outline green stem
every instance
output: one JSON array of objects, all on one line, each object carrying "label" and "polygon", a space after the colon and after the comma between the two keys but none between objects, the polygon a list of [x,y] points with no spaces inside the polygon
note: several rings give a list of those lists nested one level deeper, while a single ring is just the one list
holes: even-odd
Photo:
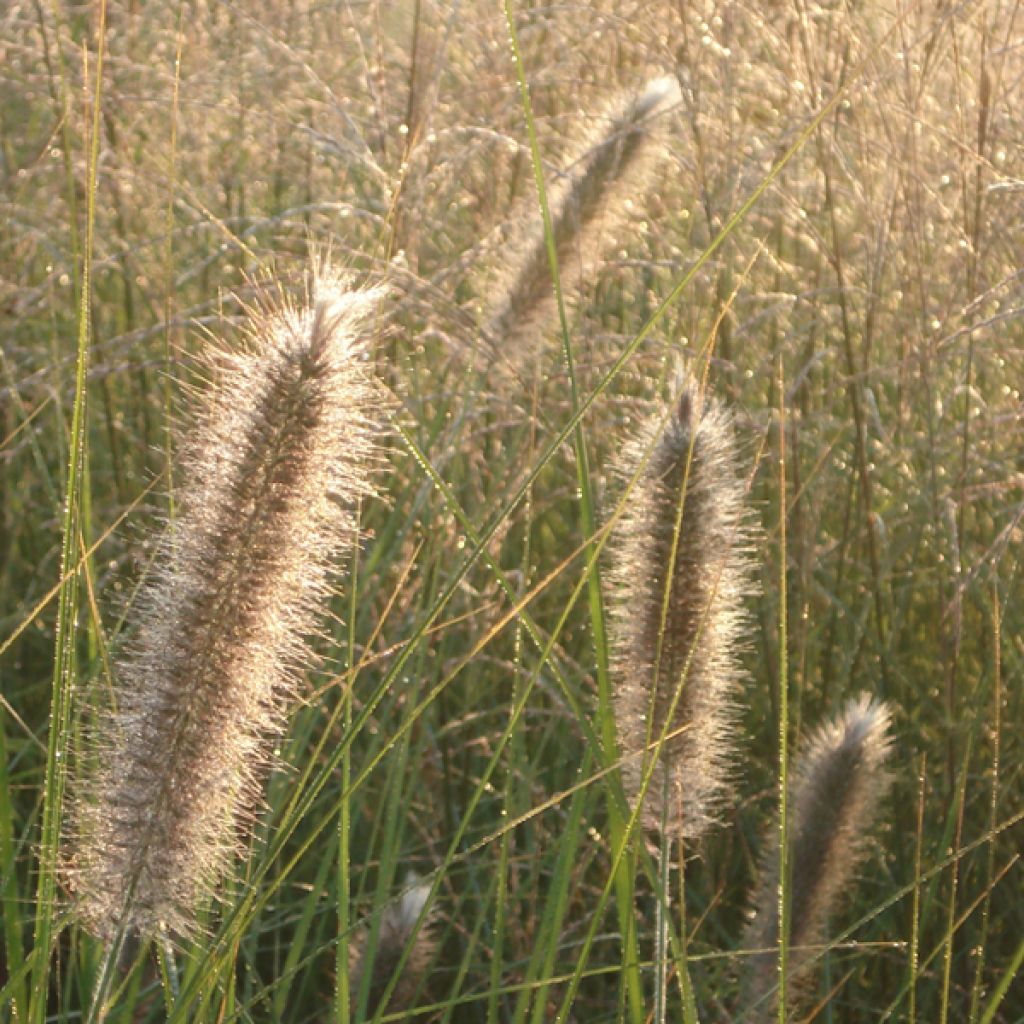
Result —
[{"label": "green stem", "polygon": [[86,234],[82,262],[82,283],[79,308],[75,389],[71,428],[67,484],[62,529],[61,580],[55,631],[55,660],[51,701],[36,903],[33,980],[28,1020],[33,1024],[42,1024],[46,1017],[51,948],[55,939],[57,863],[60,845],[61,819],[67,773],[68,740],[70,731],[73,686],[76,674],[76,639],[79,598],[80,538],[82,507],[82,485],[87,459],[86,403],[88,358],[90,339],[90,268],[93,245],[99,141],[99,124],[105,42],[106,1],[100,0],[98,39],[88,167]]},{"label": "green stem", "polygon": [[[541,159],[528,86],[514,22],[511,0],[505,0],[504,8],[516,69],[530,146],[534,177],[542,216],[546,246],[561,328],[563,356],[569,382],[574,420],[573,439],[577,476],[581,531],[585,542],[591,541],[595,532],[594,503],[585,438],[580,417],[580,396],[559,273],[556,241],[544,183]],[[598,686],[598,710],[605,767],[614,764],[617,758],[617,748],[609,671],[607,637],[598,561],[592,560],[587,580],[588,605],[594,645]],[[626,858],[616,876],[616,903],[620,930],[623,938],[624,979],[627,988],[630,1019],[636,1024],[644,1020],[643,998],[639,970],[639,953],[633,919],[633,858]],[[623,820],[613,793],[609,787],[608,800],[609,825],[613,843],[617,845],[623,834]]]},{"label": "green stem", "polygon": [[783,361],[780,352],[778,378],[779,400],[779,523],[780,546],[779,563],[779,846],[778,934],[779,952],[778,1023],[786,1024],[786,1012],[789,929],[788,870],[788,679],[786,502],[785,393]]}]

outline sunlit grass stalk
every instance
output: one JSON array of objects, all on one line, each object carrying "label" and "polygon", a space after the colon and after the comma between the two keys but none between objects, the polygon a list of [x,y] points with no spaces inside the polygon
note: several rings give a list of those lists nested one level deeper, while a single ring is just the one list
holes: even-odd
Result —
[{"label": "sunlit grass stalk", "polygon": [[1024,939],[1022,937],[995,987],[982,1015],[980,1024],[992,1024],[996,1014],[1024,965]]},{"label": "sunlit grass stalk", "polygon": [[174,518],[173,439],[173,417],[171,320],[175,312],[173,272],[174,232],[174,205],[176,185],[178,120],[182,54],[184,43],[184,27],[185,7],[184,2],[179,6],[170,121],[170,135],[168,151],[168,176],[167,199],[164,228],[164,353],[163,397],[164,403],[164,456],[167,476],[168,514],[170,520]]},{"label": "sunlit grass stalk", "polygon": [[[672,841],[667,829],[667,824],[663,818],[658,861],[658,889],[656,907],[654,952],[655,982],[654,1007],[654,1024],[664,1024],[666,1019],[668,988],[668,924],[671,911],[671,871]],[[662,774],[662,809],[668,808],[668,775]]]},{"label": "sunlit grass stalk", "polygon": [[[351,851],[350,847],[352,818],[350,787],[352,765],[350,749],[346,748],[340,767],[340,780],[342,792],[338,810],[338,847],[337,892],[336,896],[338,939],[335,964],[335,1019],[341,1022],[349,1012],[351,993],[350,967],[352,956],[350,929],[351,867]],[[356,599],[359,581],[359,554],[357,546],[353,552],[348,605],[349,618],[347,642],[348,655],[346,667],[350,670],[355,666],[357,655],[355,637]],[[345,735],[349,734],[352,722],[352,686],[350,680],[342,695],[343,708],[341,725]]]},{"label": "sunlit grass stalk", "polygon": [[[675,951],[676,969],[682,1004],[684,1024],[699,1024],[698,1012],[693,983],[690,975],[688,962],[689,952],[689,928],[686,917],[686,882],[685,841],[680,839],[677,861],[680,866],[678,873],[678,885],[677,904],[680,909],[679,918],[679,937]],[[670,932],[669,938],[671,943],[672,937]]]},{"label": "sunlit grass stalk", "polygon": [[953,844],[954,858],[950,867],[950,889],[947,910],[946,929],[943,944],[943,961],[940,1008],[938,1019],[941,1024],[947,1024],[952,984],[952,972],[954,956],[954,941],[958,928],[956,921],[956,914],[960,875],[960,855],[962,844],[964,813],[972,743],[969,738],[961,763],[954,808],[955,812],[955,830]]},{"label": "sunlit grass stalk", "polygon": [[922,858],[924,839],[924,825],[927,757],[922,753],[918,775],[918,796],[915,833],[914,864],[914,877],[911,913],[911,930],[908,959],[908,1024],[915,1024],[917,1017],[917,990],[920,966],[920,940],[922,873]]},{"label": "sunlit grass stalk", "polygon": [[[993,674],[992,717],[992,749],[989,830],[994,835],[997,826],[999,801],[1002,707],[1001,607],[998,574],[994,574],[992,585],[992,652]],[[985,952],[990,928],[991,894],[992,882],[995,871],[995,846],[994,840],[989,844],[986,865],[986,893],[982,911],[981,938],[977,947],[977,956],[971,996],[970,1022],[976,1021],[979,1013],[985,965]]]},{"label": "sunlit grass stalk", "polygon": [[246,347],[210,358],[215,380],[196,409],[197,425],[184,446],[177,517],[162,539],[159,571],[142,596],[139,629],[120,665],[116,707],[105,714],[96,740],[95,771],[82,782],[75,813],[76,842],[69,870],[81,921],[114,947],[127,935],[188,934],[196,930],[196,915],[226,871],[252,821],[272,741],[286,726],[286,705],[311,657],[307,642],[331,588],[332,560],[352,543],[358,529],[351,505],[369,491],[368,468],[373,443],[370,404],[375,393],[362,370],[360,328],[377,294],[350,292],[328,268],[315,273],[308,305],[254,310]]},{"label": "sunlit grass stalk", "polygon": [[17,886],[19,874],[16,865],[16,838],[14,830],[14,819],[7,739],[9,717],[5,709],[0,705],[0,910],[3,916],[2,933],[6,951],[8,982],[10,986],[11,1013],[16,1020],[27,1017],[28,1002],[27,991],[22,974],[25,960],[22,927],[22,918]]},{"label": "sunlit grass stalk", "polygon": [[778,979],[777,1024],[785,1024],[788,998],[789,948],[791,937],[791,897],[789,891],[790,820],[789,815],[789,726],[788,601],[788,557],[787,534],[788,514],[786,456],[786,409],[785,364],[780,350],[778,358],[778,463],[779,494],[778,503],[779,538],[779,581],[778,698],[779,710],[778,733],[778,786],[779,798],[777,884],[774,896],[777,910]]}]

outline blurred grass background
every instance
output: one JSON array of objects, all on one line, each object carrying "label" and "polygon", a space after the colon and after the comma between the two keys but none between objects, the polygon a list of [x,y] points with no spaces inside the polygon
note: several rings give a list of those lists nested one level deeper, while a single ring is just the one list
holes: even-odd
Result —
[{"label": "blurred grass background", "polygon": [[[761,534],[762,596],[755,602],[736,810],[687,867],[684,922],[701,1020],[732,1020],[746,899],[774,808],[780,684],[788,685],[791,742],[862,690],[890,700],[896,709],[895,785],[873,857],[834,932],[858,925],[825,959],[813,1020],[1024,1021],[1019,979],[1024,921],[1020,862],[1024,469],[1021,241],[1024,222],[1024,18],[1017,3],[606,3],[512,8],[546,179],[555,180],[614,96],[662,73],[678,76],[682,94],[652,186],[639,189],[567,307],[580,395],[593,398],[578,441],[551,446],[574,414],[556,323],[528,350],[485,345],[480,326],[509,259],[510,227],[537,208],[529,144],[504,12],[487,3],[142,3],[12,3],[0,15],[0,304],[3,320],[0,402],[0,856],[4,918],[1,1017],[73,1020],[86,1010],[100,954],[94,942],[53,913],[56,954],[48,971],[36,915],[38,865],[56,850],[40,829],[56,793],[47,751],[56,648],[73,640],[68,732],[52,750],[67,760],[109,673],[148,555],[148,535],[168,514],[169,409],[182,421],[206,331],[231,337],[253,274],[296,279],[314,238],[357,276],[386,280],[394,291],[380,321],[378,371],[401,401],[378,500],[362,510],[367,539],[343,582],[307,703],[296,712],[252,855],[203,937],[158,961],[144,953],[128,977],[110,1020],[345,1020],[338,973],[354,924],[395,897],[413,870],[432,882],[439,950],[417,1021],[553,1021],[569,981],[578,983],[574,1020],[637,1020],[619,938],[624,907],[610,899],[584,963],[579,955],[615,855],[599,696],[603,640],[595,636],[581,504],[601,523],[622,495],[610,467],[651,397],[668,393],[676,359],[711,352],[709,383],[736,411]],[[74,578],[79,614],[56,624],[69,460],[77,436],[85,455],[73,550],[95,549]],[[824,106],[839,98],[609,382],[606,371]],[[633,909],[643,985],[650,986],[655,890],[641,871]],[[786,492],[776,469],[780,403],[786,407]],[[780,602],[786,600],[789,678],[779,680]],[[76,338],[88,342],[87,378],[76,386]],[[71,421],[76,397],[88,397],[80,430]],[[593,496],[577,475],[583,445]]]}]

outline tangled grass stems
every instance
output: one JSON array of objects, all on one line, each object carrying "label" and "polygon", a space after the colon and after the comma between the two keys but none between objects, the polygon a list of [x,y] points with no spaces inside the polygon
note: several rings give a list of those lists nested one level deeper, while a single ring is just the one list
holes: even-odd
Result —
[{"label": "tangled grass stems", "polygon": [[300,674],[312,662],[308,638],[330,593],[333,561],[359,534],[352,505],[371,490],[369,475],[375,431],[371,406],[376,393],[363,368],[360,329],[379,293],[350,291],[328,266],[315,271],[306,305],[270,304],[251,312],[246,346],[210,357],[215,381],[197,403],[197,423],[184,446],[176,498],[178,514],[160,542],[159,569],[140,600],[139,627],[118,667],[116,701],[102,713],[90,762],[95,768],[81,781],[72,824],[74,846],[68,869],[80,920],[100,937],[191,934],[199,906],[213,893],[252,822],[274,738],[282,734]]}]

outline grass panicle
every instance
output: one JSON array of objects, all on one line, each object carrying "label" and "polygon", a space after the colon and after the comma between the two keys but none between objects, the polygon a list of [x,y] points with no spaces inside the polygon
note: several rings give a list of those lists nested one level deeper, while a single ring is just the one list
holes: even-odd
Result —
[{"label": "grass panicle", "polygon": [[[674,78],[667,76],[649,81],[640,92],[625,95],[611,103],[604,116],[596,119],[597,128],[581,141],[565,172],[546,188],[552,230],[563,294],[569,294],[579,283],[586,270],[608,248],[629,201],[642,194],[659,155],[664,152],[665,114],[680,101],[679,85]],[[509,345],[528,348],[554,316],[556,308],[544,227],[533,196],[521,212],[503,252],[504,268],[487,287],[494,299],[485,317],[485,338],[497,349]]]},{"label": "grass panicle", "polygon": [[[431,927],[433,911],[428,911],[420,927],[415,927],[424,911],[432,887],[427,883],[421,883],[407,889],[400,898],[382,911],[374,944],[371,940],[373,930],[368,922],[361,926],[356,940],[350,947],[350,987],[353,1003],[357,1003],[361,989],[367,985],[367,1014],[371,1016],[379,1011],[396,1012],[410,1009],[425,984],[425,978],[437,954],[437,943]],[[395,984],[385,1007],[381,1005],[396,970],[401,970],[401,976]],[[406,956],[406,946],[412,945]]]},{"label": "grass panicle", "polygon": [[193,932],[196,911],[225,873],[253,815],[273,741],[286,727],[287,705],[312,657],[308,641],[330,592],[333,563],[358,538],[354,502],[371,492],[375,389],[364,371],[361,333],[377,293],[351,291],[326,267],[316,271],[307,304],[267,303],[250,315],[247,344],[234,351],[220,351],[209,361],[214,381],[197,403],[194,428],[184,445],[176,487],[177,516],[160,542],[159,567],[139,603],[138,628],[118,666],[116,697],[101,719],[74,813],[75,842],[68,870],[80,917],[99,936]]},{"label": "grass panicle", "polygon": [[[889,707],[865,694],[850,701],[840,715],[817,731],[795,764],[789,803],[789,881],[787,887],[790,911],[787,1013],[797,1008],[806,995],[812,965],[820,956],[829,917],[852,887],[855,871],[868,850],[871,830],[891,780],[885,765],[891,748]],[[764,951],[744,960],[746,1004],[755,1011],[750,1019],[775,1019],[773,993],[779,981],[775,948],[778,942],[778,849],[767,851],[754,902],[755,913],[744,934],[743,949]]]},{"label": "grass panicle", "polygon": [[642,820],[646,829],[689,839],[699,838],[713,822],[727,789],[732,758],[733,697],[740,673],[736,652],[745,628],[744,598],[753,590],[748,552],[750,531],[744,504],[745,485],[738,471],[733,429],[728,411],[691,381],[683,386],[672,407],[658,409],[626,452],[628,473],[640,473],[616,538],[614,572],[617,598],[614,611],[615,649],[615,715],[627,791],[637,798],[652,757],[657,757],[644,800]]}]

